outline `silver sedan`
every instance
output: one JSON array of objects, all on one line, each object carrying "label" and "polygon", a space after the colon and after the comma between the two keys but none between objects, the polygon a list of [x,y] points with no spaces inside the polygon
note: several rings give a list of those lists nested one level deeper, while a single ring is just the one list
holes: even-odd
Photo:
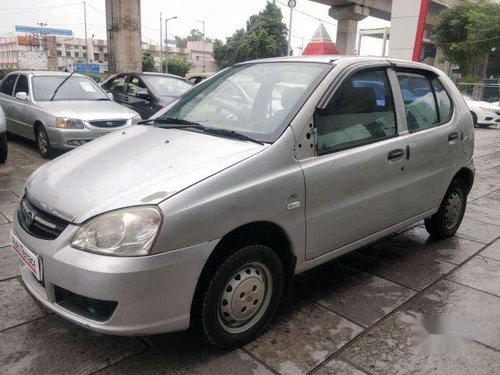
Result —
[{"label": "silver sedan", "polygon": [[131,125],[140,120],[140,116],[134,111],[116,103],[91,79],[83,75],[57,72],[13,72],[4,79],[0,86],[0,105],[4,110],[7,122],[7,131],[26,138],[36,141],[42,157],[49,158],[55,149],[67,150],[77,147],[105,134]]}]

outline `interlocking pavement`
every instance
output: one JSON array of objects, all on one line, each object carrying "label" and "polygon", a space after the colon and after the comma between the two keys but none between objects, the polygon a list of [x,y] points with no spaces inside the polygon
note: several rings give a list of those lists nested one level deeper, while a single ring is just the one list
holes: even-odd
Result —
[{"label": "interlocking pavement", "polygon": [[[38,157],[33,143],[17,138],[10,139],[8,163],[0,166],[0,374],[227,374],[431,374],[500,374],[500,129],[477,129],[475,160],[477,171],[475,184],[470,194],[466,216],[456,237],[443,241],[433,241],[420,223],[381,242],[354,252],[300,278],[295,282],[291,298],[283,306],[268,330],[253,342],[238,350],[222,351],[209,346],[192,333],[179,333],[142,337],[116,337],[94,333],[66,321],[40,307],[26,292],[19,277],[19,263],[9,248],[9,234],[14,213],[27,177],[45,161]],[[422,335],[422,327],[434,335]]]}]

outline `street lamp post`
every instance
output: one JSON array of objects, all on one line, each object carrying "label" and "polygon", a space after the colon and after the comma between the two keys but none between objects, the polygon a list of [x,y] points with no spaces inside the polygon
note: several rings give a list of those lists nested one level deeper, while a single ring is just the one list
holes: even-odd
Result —
[{"label": "street lamp post", "polygon": [[167,29],[168,21],[171,20],[179,18],[176,16],[172,16],[174,17],[166,18],[165,21],[165,53],[166,57],[165,64],[166,64],[165,71],[168,75],[168,36]]},{"label": "street lamp post", "polygon": [[296,0],[289,0],[288,3],[289,8],[290,8],[289,27],[288,41],[287,52],[287,56],[289,56],[291,51],[291,43],[292,29],[293,9],[296,5]]},{"label": "street lamp post", "polygon": [[198,20],[196,21],[202,23],[203,27],[203,46],[202,63],[202,71],[204,74],[205,70],[205,52],[206,48],[205,28],[205,21],[201,20]]}]

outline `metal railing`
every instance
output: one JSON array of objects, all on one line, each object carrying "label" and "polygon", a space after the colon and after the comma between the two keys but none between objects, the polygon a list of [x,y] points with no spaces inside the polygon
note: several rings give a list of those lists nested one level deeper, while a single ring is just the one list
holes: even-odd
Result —
[{"label": "metal railing", "polygon": [[481,82],[479,83],[456,83],[456,85],[460,91],[466,93],[475,97],[481,100],[489,102],[495,102],[499,101],[500,95],[500,83],[487,83]]}]

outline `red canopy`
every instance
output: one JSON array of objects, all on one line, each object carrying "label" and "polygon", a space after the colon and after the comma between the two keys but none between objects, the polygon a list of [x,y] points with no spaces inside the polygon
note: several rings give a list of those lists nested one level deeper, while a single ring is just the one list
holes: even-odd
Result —
[{"label": "red canopy", "polygon": [[332,41],[327,31],[322,23],[320,24],[310,41],[304,50],[302,55],[323,55],[338,54],[338,52],[335,45]]}]

